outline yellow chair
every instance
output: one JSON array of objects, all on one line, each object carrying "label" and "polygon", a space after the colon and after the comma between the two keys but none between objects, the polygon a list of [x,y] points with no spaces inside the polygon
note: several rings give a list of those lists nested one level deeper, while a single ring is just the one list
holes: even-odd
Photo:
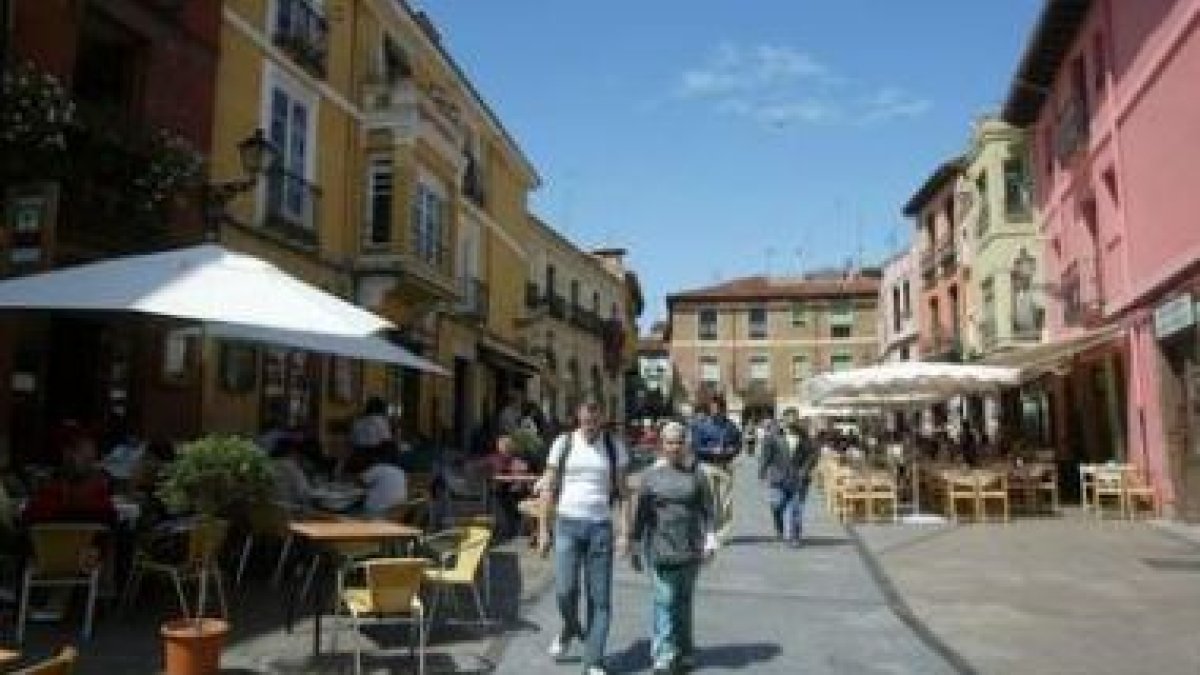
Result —
[{"label": "yellow chair", "polygon": [[867,479],[869,486],[869,498],[868,502],[869,520],[873,522],[881,515],[880,511],[882,506],[883,516],[888,518],[892,522],[897,521],[897,504],[898,500],[897,483],[895,476],[889,472],[873,472],[868,475]]},{"label": "yellow chair", "polygon": [[1119,513],[1123,518],[1127,512],[1124,472],[1120,467],[1098,466],[1095,471],[1092,478],[1092,496],[1095,513],[1098,519],[1104,517],[1104,503],[1107,498],[1114,500]]},{"label": "yellow chair", "polygon": [[32,554],[24,572],[18,614],[16,637],[18,643],[23,641],[25,624],[28,616],[30,591],[34,587],[86,586],[88,590],[83,627],[83,638],[90,638],[101,567],[100,553],[95,546],[97,536],[108,530],[105,526],[94,524],[45,524],[31,526],[30,531]]},{"label": "yellow chair", "polygon": [[[200,583],[210,578],[215,582],[217,597],[222,617],[228,616],[226,599],[217,557],[225,541],[228,531],[228,522],[220,519],[202,519],[192,524],[187,531],[187,550],[184,559],[178,563],[156,560],[146,551],[140,550],[135,553],[132,572],[124,593],[123,606],[128,607],[140,585],[141,579],[146,572],[166,576],[172,580],[184,616],[192,616],[183,589],[183,581],[193,579]],[[196,616],[206,609],[202,606],[197,608]]]},{"label": "yellow chair", "polygon": [[1158,518],[1159,514],[1159,504],[1155,490],[1149,483],[1140,469],[1131,468],[1126,472],[1124,486],[1127,518],[1133,519],[1139,502],[1147,504],[1152,515]]},{"label": "yellow chair", "polygon": [[491,528],[484,525],[467,525],[428,537],[423,542],[425,547],[433,551],[442,566],[424,570],[424,582],[434,587],[435,593],[429,616],[431,624],[435,616],[443,595],[457,588],[471,588],[480,623],[488,621],[477,583],[477,578],[485,560],[492,534]]},{"label": "yellow chair", "polygon": [[987,520],[988,504],[992,502],[998,502],[1002,508],[1003,522],[1009,522],[1011,516],[1009,494],[1008,474],[1004,471],[995,471],[985,470],[974,472],[977,483],[976,497],[977,501],[977,513],[980,520]]},{"label": "yellow chair", "polygon": [[12,675],[70,675],[74,672],[78,654],[75,648],[68,646],[61,648],[56,655],[40,663],[29,666],[17,671]]},{"label": "yellow chair", "polygon": [[859,511],[858,506],[862,506],[863,521],[869,521],[871,513],[871,485],[870,478],[866,476],[850,474],[845,474],[838,477],[837,497],[838,501],[837,512],[842,522],[850,522],[857,519]]},{"label": "yellow chair", "polygon": [[[365,583],[363,587],[339,587],[340,605],[349,613],[355,634],[355,675],[362,672],[361,655],[362,649],[361,622],[363,618],[375,618],[379,623],[384,621],[408,623],[415,629],[417,638],[418,673],[425,673],[426,626],[424,606],[420,598],[420,589],[430,561],[422,558],[380,558],[359,563],[356,567],[362,570]],[[335,640],[341,629],[340,611],[334,636]]]},{"label": "yellow chair", "polygon": [[947,515],[951,520],[958,521],[959,517],[958,507],[960,503],[967,500],[975,511],[974,519],[979,520],[980,501],[978,497],[978,487],[976,478],[972,473],[956,470],[950,470],[944,473],[945,485],[945,499],[947,511]]}]

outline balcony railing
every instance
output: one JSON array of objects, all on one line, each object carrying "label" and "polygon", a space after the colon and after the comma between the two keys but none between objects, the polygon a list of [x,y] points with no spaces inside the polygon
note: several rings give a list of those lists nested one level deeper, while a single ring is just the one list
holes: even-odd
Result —
[{"label": "balcony railing", "polygon": [[936,274],[937,263],[935,249],[932,247],[921,249],[919,255],[919,259],[922,276],[927,280],[931,280]]},{"label": "balcony railing", "polygon": [[956,263],[956,250],[953,236],[947,236],[938,241],[937,248],[937,260],[946,268],[952,268]]},{"label": "balcony railing", "polygon": [[324,77],[326,72],[328,49],[328,21],[321,11],[315,7],[307,0],[277,0],[277,9],[273,40],[276,45],[286,52],[302,67],[319,77]]},{"label": "balcony railing", "polygon": [[1089,123],[1087,108],[1084,101],[1075,98],[1068,101],[1058,112],[1055,122],[1054,148],[1059,161],[1064,161],[1087,144],[1089,137]]},{"label": "balcony railing", "polygon": [[550,316],[561,320],[566,319],[567,307],[567,302],[564,296],[556,294],[547,294],[544,300],[548,306]]},{"label": "balcony railing", "polygon": [[277,168],[267,172],[266,187],[266,206],[264,228],[288,240],[306,247],[318,247],[318,216],[321,193],[319,188],[302,177]]},{"label": "balcony railing", "polygon": [[991,350],[997,346],[999,342],[999,336],[997,330],[997,320],[993,317],[980,321],[979,328],[980,341],[982,348],[986,351]]},{"label": "balcony railing", "polygon": [[459,305],[459,310],[462,315],[483,323],[487,321],[489,315],[490,301],[488,284],[480,279],[472,277],[459,277],[459,288],[462,299]]},{"label": "balcony railing", "polygon": [[1104,300],[1099,268],[1096,259],[1092,257],[1078,258],[1068,266],[1061,276],[1059,292],[1062,299],[1063,321],[1067,326],[1092,325],[1102,317]]},{"label": "balcony railing", "polygon": [[436,230],[414,225],[410,228],[409,253],[413,259],[446,276],[451,275],[451,258],[449,254],[449,248],[441,238]]}]

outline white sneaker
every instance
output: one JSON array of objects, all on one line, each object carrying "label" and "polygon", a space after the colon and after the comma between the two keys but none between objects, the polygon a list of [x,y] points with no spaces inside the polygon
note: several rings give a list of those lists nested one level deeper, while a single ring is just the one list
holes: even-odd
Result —
[{"label": "white sneaker", "polygon": [[599,666],[590,666],[585,670],[586,675],[609,675],[608,670],[603,667]]},{"label": "white sneaker", "polygon": [[552,641],[548,649],[548,654],[556,659],[561,659],[567,657],[569,653],[571,638],[563,633],[559,633]]}]

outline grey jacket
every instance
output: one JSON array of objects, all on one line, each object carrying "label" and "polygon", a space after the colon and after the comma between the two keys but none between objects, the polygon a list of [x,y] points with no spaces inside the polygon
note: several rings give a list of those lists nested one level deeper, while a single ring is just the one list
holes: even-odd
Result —
[{"label": "grey jacket", "polygon": [[759,478],[776,487],[807,487],[813,467],[817,459],[817,451],[815,445],[806,434],[801,433],[798,447],[794,453],[790,452],[784,432],[780,431],[766,438],[759,452]]},{"label": "grey jacket", "polygon": [[714,504],[710,484],[696,462],[682,468],[667,464],[656,465],[643,473],[636,500],[631,537],[633,541],[645,546],[650,563],[656,565],[677,565],[701,561],[705,535],[712,530],[714,518]]}]

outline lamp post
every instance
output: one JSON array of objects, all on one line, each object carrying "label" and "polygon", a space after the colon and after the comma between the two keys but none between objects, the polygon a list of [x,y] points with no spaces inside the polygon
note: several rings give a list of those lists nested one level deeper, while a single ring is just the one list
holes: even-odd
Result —
[{"label": "lamp post", "polygon": [[202,188],[202,212],[205,228],[205,240],[216,241],[219,237],[220,226],[227,216],[226,209],[230,201],[238,195],[253,189],[257,184],[260,175],[274,164],[278,156],[278,150],[266,139],[261,128],[238,144],[239,157],[244,177],[240,179],[206,183]]}]

